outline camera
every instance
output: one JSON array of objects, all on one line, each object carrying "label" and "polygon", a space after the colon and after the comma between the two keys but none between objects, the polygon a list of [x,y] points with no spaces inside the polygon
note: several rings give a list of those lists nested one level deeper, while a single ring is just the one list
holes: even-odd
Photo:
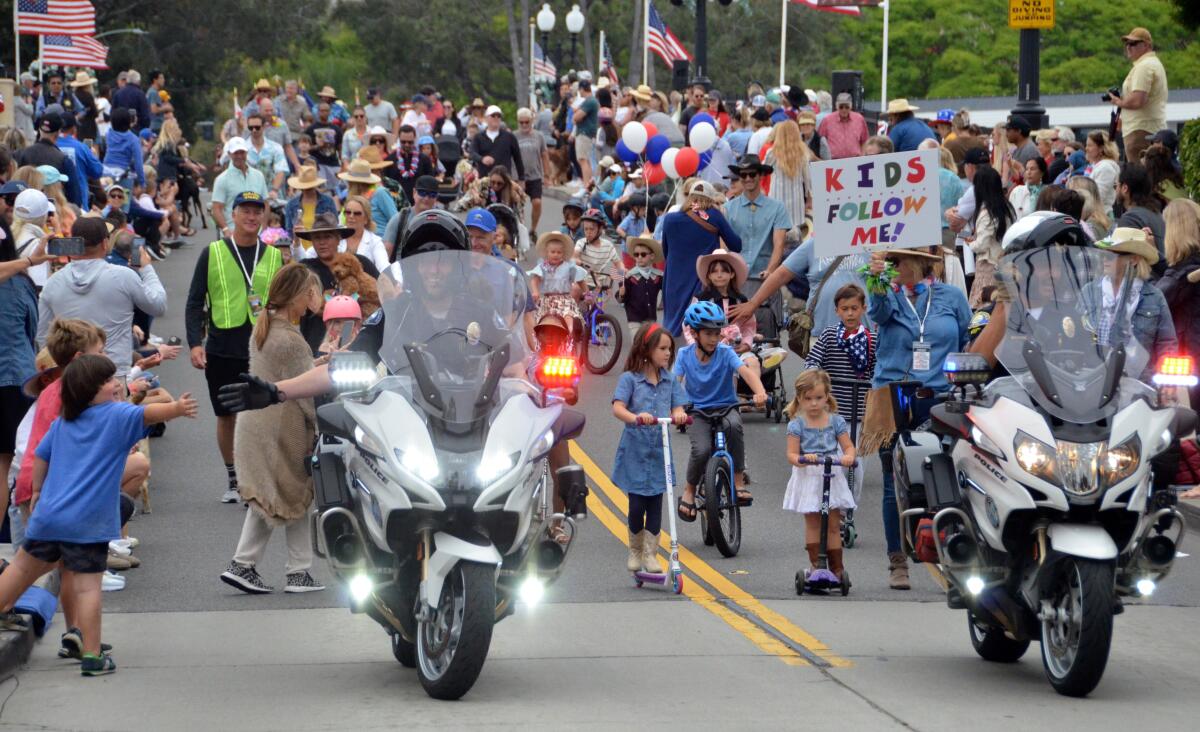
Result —
[{"label": "camera", "polygon": [[1107,102],[1111,102],[1113,98],[1121,98],[1121,89],[1117,86],[1112,86],[1101,96],[1102,101]]}]

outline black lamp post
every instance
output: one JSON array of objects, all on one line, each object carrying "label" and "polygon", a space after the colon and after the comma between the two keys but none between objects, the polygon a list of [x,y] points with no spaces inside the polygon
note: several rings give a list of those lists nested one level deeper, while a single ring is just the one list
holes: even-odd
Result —
[{"label": "black lamp post", "polygon": [[1045,109],[1040,102],[1040,29],[1020,29],[1018,100],[1011,112],[1012,116],[1025,118],[1033,129],[1042,129],[1048,126],[1048,117]]}]

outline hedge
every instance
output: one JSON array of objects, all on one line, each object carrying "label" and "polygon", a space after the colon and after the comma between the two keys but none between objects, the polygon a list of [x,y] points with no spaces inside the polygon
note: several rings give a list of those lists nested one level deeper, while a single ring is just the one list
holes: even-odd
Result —
[{"label": "hedge", "polygon": [[1180,138],[1180,144],[1179,157],[1182,164],[1185,183],[1189,197],[1195,200],[1200,200],[1200,118],[1188,122],[1184,125]]}]

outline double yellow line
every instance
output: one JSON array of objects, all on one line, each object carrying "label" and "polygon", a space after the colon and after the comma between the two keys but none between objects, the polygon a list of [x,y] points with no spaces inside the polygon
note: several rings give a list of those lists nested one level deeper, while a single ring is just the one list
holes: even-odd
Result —
[{"label": "double yellow line", "polygon": [[[840,668],[851,667],[851,662],[837,656],[823,643],[726,578],[702,559],[681,544],[678,548],[681,563],[690,573],[684,580],[683,594],[742,634],[763,651],[792,666],[816,665]],[[589,478],[623,515],[628,515],[628,499],[577,443],[572,441],[569,448],[572,459],[582,467]],[[615,514],[594,493],[588,496],[588,509],[623,545],[628,543],[626,521]],[[660,534],[660,546],[669,552],[669,537],[664,529]],[[728,602],[715,596],[694,579],[700,579]],[[671,505],[664,510],[675,510]]]}]

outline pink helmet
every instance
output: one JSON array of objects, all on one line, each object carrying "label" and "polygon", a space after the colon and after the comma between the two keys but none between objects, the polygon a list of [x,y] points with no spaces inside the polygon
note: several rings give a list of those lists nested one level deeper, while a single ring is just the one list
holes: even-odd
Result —
[{"label": "pink helmet", "polygon": [[356,298],[344,295],[339,295],[327,299],[323,311],[323,320],[327,322],[336,319],[352,319],[361,320],[363,316],[360,306]]}]

